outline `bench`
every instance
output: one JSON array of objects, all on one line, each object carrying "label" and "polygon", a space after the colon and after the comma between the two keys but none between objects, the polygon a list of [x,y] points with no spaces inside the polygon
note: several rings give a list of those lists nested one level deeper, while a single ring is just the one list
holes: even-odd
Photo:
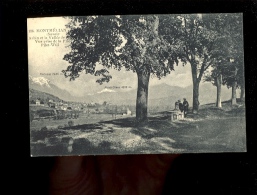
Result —
[{"label": "bench", "polygon": [[171,110],[173,111],[168,111],[168,112],[170,116],[171,121],[174,121],[184,119],[184,113],[179,110]]}]

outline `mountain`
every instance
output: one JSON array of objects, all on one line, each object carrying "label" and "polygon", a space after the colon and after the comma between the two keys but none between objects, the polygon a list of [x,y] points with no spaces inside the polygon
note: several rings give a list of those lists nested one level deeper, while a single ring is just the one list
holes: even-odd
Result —
[{"label": "mountain", "polygon": [[35,77],[29,76],[29,87],[30,89],[34,89],[39,91],[51,94],[60,98],[66,101],[72,101],[76,100],[76,97],[72,96],[69,92],[64,89],[61,89],[52,83],[51,82],[51,81],[43,77]]},{"label": "mountain", "polygon": [[[76,97],[72,96],[69,92],[64,89],[60,89],[48,80],[43,77],[39,77],[35,78],[30,76],[29,79],[29,83],[30,89],[33,89],[53,95],[65,101],[73,101],[91,103],[89,102],[101,103],[106,102],[118,105],[136,105],[137,90],[135,89],[128,91],[124,92],[121,90],[117,91],[117,90],[104,89],[101,91],[92,95],[86,95],[83,97]],[[179,99],[182,101],[186,97],[191,107],[192,103],[192,99],[193,89],[192,85],[185,87],[173,86],[166,84],[158,84],[160,85],[151,86],[149,87],[148,102],[148,106],[157,106],[174,107],[175,102]],[[216,101],[216,88],[210,83],[201,83],[200,86],[199,97],[199,101],[201,105],[209,103],[212,103]],[[226,100],[230,99],[232,91],[223,86],[222,91],[222,100]]]},{"label": "mountain", "polygon": [[[158,84],[160,85],[151,86],[149,87],[148,102],[148,106],[170,106],[174,107],[175,102],[179,99],[182,101],[184,97],[187,99],[190,105],[192,105],[192,99],[193,89],[192,85],[187,87],[171,86],[167,84]],[[89,102],[94,101],[92,102],[97,102],[101,103],[105,101],[113,104],[122,105],[135,105],[136,101],[137,89],[125,92],[114,92],[108,91],[86,96],[84,97],[84,101]],[[216,88],[210,83],[201,83],[200,87],[199,98],[200,104],[212,103],[216,101]],[[231,95],[231,91],[224,87],[222,89],[222,100],[226,100],[230,99]]]},{"label": "mountain", "polygon": [[[193,95],[193,87],[192,85],[183,88],[181,87],[170,86],[165,84],[161,84],[161,85],[154,86],[149,89],[149,96],[148,103],[149,107],[153,106],[154,107],[158,106],[161,107],[165,107],[174,108],[175,105],[174,105],[177,100],[179,100],[183,101],[183,98],[186,98],[189,103],[190,107],[192,106],[193,102],[192,103]],[[202,83],[200,84],[199,95],[199,99],[200,105],[217,102],[216,101],[216,87],[214,86],[210,83]],[[231,89],[227,89],[224,85],[224,87],[222,87],[222,93],[221,97],[222,101],[231,99]]]},{"label": "mountain", "polygon": [[59,102],[63,100],[55,96],[48,93],[43,92],[33,89],[29,89],[29,98],[30,102],[32,100],[37,101],[35,100],[39,99],[46,103],[47,102],[50,100],[53,100],[55,102]]}]

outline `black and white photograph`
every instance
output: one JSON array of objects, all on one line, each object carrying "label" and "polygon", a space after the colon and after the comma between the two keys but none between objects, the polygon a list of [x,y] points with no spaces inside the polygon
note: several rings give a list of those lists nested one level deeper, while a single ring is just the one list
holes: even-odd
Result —
[{"label": "black and white photograph", "polygon": [[109,155],[114,154],[156,154],[246,152],[245,82],[244,65],[243,13],[191,13],[187,14],[108,15],[68,16],[27,18],[28,69],[29,97],[30,143],[31,156]]}]

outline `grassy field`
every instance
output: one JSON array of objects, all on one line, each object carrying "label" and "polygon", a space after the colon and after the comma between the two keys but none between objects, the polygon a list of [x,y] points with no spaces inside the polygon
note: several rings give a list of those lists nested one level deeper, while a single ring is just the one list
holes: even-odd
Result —
[{"label": "grassy field", "polygon": [[51,121],[50,126],[39,130],[40,121],[31,124],[31,150],[32,156],[53,155],[68,155],[83,154],[87,155],[98,154],[105,154],[160,153],[170,153],[223,152],[242,152],[246,151],[245,118],[245,109],[244,105],[239,105],[232,107],[227,103],[220,109],[211,104],[202,106],[197,115],[190,114],[183,120],[171,122],[169,116],[164,112],[151,115],[147,125],[141,126],[136,126],[134,117],[121,116],[116,119],[102,115],[102,119],[91,116],[93,118],[82,118],[74,120],[73,126],[64,125],[68,122],[66,119],[62,121],[63,125],[59,128],[55,126],[55,121]]}]

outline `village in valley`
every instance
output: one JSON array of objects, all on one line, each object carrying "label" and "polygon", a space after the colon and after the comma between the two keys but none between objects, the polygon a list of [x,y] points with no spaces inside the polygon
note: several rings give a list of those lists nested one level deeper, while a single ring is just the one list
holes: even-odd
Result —
[{"label": "village in valley", "polygon": [[[38,99],[35,101],[32,100],[30,106],[39,106],[52,108],[56,110],[70,111],[72,110],[76,111],[80,111],[84,113],[94,113],[92,114],[98,113],[96,114],[103,113],[108,114],[113,113],[125,115],[132,115],[132,114],[128,107],[124,106],[111,106],[113,105],[106,102],[102,103],[104,104],[93,103],[95,102],[87,103],[75,103],[77,102],[67,103],[62,101],[58,102],[54,102],[54,101],[50,99],[48,102],[49,103],[44,103],[44,102]],[[35,103],[35,104],[32,103],[36,102]]]},{"label": "village in valley", "polygon": [[70,118],[79,118],[79,116],[84,114],[88,115],[93,114],[109,114],[112,118],[116,118],[117,115],[128,116],[133,116],[132,112],[131,110],[135,110],[135,108],[133,109],[133,106],[126,106],[120,105],[122,106],[113,105],[104,101],[103,104],[96,103],[92,102],[88,103],[70,102],[62,101],[55,101],[51,99],[47,100],[43,100],[38,99],[34,100],[30,100],[30,109],[31,110],[30,121],[44,119],[53,119],[53,120]]}]

